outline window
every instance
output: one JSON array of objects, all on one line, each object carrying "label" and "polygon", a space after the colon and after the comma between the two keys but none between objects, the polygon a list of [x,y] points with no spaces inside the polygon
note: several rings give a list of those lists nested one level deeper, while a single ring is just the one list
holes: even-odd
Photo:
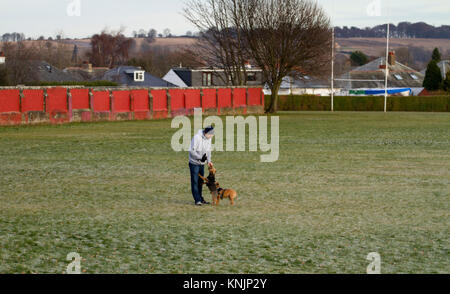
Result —
[{"label": "window", "polygon": [[410,74],[411,78],[415,79],[413,80],[418,80],[419,78],[414,74]]},{"label": "window", "polygon": [[212,73],[203,73],[202,78],[202,82],[203,86],[212,86]]},{"label": "window", "polygon": [[143,71],[135,71],[134,74],[134,81],[137,82],[143,82],[145,79],[145,72]]},{"label": "window", "polygon": [[247,81],[249,81],[253,82],[257,80],[256,77],[256,73],[248,73],[247,76]]},{"label": "window", "polygon": [[394,77],[398,80],[403,80],[403,77],[402,76],[398,74],[394,74]]}]

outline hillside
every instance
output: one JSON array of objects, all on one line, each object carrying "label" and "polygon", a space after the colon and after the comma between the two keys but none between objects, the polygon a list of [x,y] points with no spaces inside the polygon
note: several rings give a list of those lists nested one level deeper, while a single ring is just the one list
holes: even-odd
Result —
[{"label": "hillside", "polygon": [[[377,56],[386,49],[386,38],[338,38],[337,41],[338,47],[338,51],[343,52],[350,52],[358,50],[363,52],[367,55],[372,56]],[[413,48],[411,47],[421,48],[427,51],[430,51],[437,47],[445,55],[450,53],[450,39],[422,39],[418,38],[412,39],[400,39],[392,38],[390,41],[390,48],[394,50],[403,47]],[[134,38],[136,51],[146,44],[151,47],[165,47],[174,50],[182,48],[186,46],[191,46],[195,44],[196,39],[192,38],[183,38],[156,38],[155,42],[149,43],[144,38]],[[89,50],[90,46],[90,39],[72,39],[70,40],[64,40],[63,43],[70,45],[69,48],[76,44],[79,48],[81,54]],[[48,41],[25,41],[25,44],[37,44]],[[56,45],[57,41],[49,41]],[[0,41],[0,46],[3,44]]]},{"label": "hillside", "polygon": [[[377,56],[386,49],[386,38],[338,38],[337,41],[339,48],[338,50],[342,52],[350,52],[358,50],[363,52],[367,55],[372,56]],[[394,50],[403,47],[407,47],[409,48],[416,47],[431,51],[435,48],[439,48],[442,53],[450,53],[450,39],[422,39],[418,38],[412,39],[394,39],[390,39],[390,48]]]}]

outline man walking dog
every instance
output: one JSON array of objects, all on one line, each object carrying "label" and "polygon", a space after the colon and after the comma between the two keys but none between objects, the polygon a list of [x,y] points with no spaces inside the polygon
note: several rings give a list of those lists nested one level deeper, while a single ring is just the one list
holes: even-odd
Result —
[{"label": "man walking dog", "polygon": [[207,126],[204,130],[200,130],[194,137],[191,142],[189,153],[189,164],[191,179],[191,188],[193,197],[196,205],[201,206],[205,204],[211,204],[205,201],[202,195],[203,184],[203,180],[199,176],[200,173],[204,177],[204,168],[205,164],[212,166],[213,164],[211,159],[212,139],[214,135],[214,128],[211,126]]}]

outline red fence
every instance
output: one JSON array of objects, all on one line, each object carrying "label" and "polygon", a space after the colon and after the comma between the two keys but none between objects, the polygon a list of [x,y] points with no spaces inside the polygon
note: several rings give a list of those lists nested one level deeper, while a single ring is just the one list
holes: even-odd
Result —
[{"label": "red fence", "polygon": [[162,89],[99,89],[50,87],[48,88],[29,88],[25,89],[13,88],[0,89],[0,125],[10,125],[43,122],[60,123],[83,121],[114,120],[136,120],[163,119],[181,115],[192,115],[195,108],[201,108],[208,114],[238,114],[263,113],[264,96],[261,88],[248,88]]}]

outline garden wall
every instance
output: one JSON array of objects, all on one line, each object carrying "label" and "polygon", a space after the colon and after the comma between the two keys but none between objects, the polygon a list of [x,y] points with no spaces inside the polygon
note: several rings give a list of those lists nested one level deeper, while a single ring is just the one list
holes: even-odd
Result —
[{"label": "garden wall", "polygon": [[221,88],[96,88],[72,87],[2,87],[0,91],[0,125],[9,125],[43,123],[52,123],[56,124],[74,122],[106,121],[164,119],[182,115],[192,115],[195,108],[202,108],[207,115],[263,114],[264,96],[261,88],[241,87]]}]

